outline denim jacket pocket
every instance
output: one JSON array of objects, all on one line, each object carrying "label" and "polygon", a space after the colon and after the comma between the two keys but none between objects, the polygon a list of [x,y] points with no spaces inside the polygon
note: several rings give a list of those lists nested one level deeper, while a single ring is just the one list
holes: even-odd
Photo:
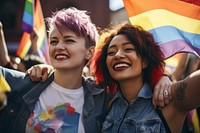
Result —
[{"label": "denim jacket pocket", "polygon": [[147,120],[143,121],[137,122],[136,127],[136,132],[139,133],[162,133],[162,128],[161,130],[162,124],[159,120]]},{"label": "denim jacket pocket", "polygon": [[[114,123],[114,121],[111,117],[107,116],[103,124],[102,129],[101,131],[104,132],[109,132],[109,130],[113,127]],[[111,131],[110,130],[110,132],[111,132]]]}]

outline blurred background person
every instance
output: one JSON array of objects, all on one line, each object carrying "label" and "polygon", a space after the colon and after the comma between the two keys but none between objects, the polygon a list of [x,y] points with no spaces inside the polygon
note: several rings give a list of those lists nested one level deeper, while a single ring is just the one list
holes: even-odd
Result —
[{"label": "blurred background person", "polygon": [[41,64],[46,63],[44,58],[42,54],[38,48],[37,42],[38,40],[38,35],[35,30],[33,30],[30,36],[31,40],[31,53],[27,55],[24,59],[20,59],[19,57],[10,57],[8,51],[6,44],[3,30],[3,26],[1,22],[0,23],[0,65],[7,68],[14,69],[24,72],[32,66],[37,64]]}]

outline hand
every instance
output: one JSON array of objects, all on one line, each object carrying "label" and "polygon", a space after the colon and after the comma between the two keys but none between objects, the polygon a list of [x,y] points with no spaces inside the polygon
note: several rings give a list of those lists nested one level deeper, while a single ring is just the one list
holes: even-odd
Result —
[{"label": "hand", "polygon": [[153,97],[153,104],[156,109],[156,106],[159,106],[161,108],[167,105],[167,103],[168,105],[171,99],[172,101],[172,93],[171,89],[172,81],[169,79],[170,78],[166,76],[162,76],[162,77],[156,85],[155,85]]},{"label": "hand", "polygon": [[47,80],[48,76],[54,69],[52,66],[45,64],[38,64],[40,65],[35,65],[33,66],[29,69],[28,69],[26,73],[28,74],[32,81],[38,81],[43,82]]},{"label": "hand", "polygon": [[30,35],[31,45],[31,52],[32,54],[36,53],[39,49],[38,44],[38,35],[35,28],[34,30],[33,28],[33,30]]},{"label": "hand", "polygon": [[3,26],[0,20],[0,30],[4,29],[3,28]]},{"label": "hand", "polygon": [[38,35],[35,29],[34,28],[30,35],[30,37],[32,45],[36,45],[38,40]]}]

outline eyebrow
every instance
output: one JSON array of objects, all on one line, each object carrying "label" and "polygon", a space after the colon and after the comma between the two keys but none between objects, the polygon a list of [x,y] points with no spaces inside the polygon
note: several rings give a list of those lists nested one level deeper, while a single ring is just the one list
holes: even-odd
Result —
[{"label": "eyebrow", "polygon": [[[131,44],[133,43],[129,41],[122,44],[123,46],[126,45]],[[113,45],[111,46],[107,47],[109,48],[112,48],[117,46]]]},{"label": "eyebrow", "polygon": [[[76,37],[70,36],[64,36],[64,39],[70,38],[74,38]],[[50,39],[57,39],[57,37],[50,37]]]},{"label": "eyebrow", "polygon": [[64,36],[64,39],[69,38],[76,38],[73,36]]}]

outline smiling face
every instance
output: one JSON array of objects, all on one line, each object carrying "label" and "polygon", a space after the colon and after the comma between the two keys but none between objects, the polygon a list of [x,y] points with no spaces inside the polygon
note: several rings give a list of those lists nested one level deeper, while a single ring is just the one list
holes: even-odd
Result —
[{"label": "smiling face", "polygon": [[82,70],[85,65],[86,61],[90,59],[92,55],[92,50],[91,52],[92,47],[91,47],[87,49],[85,45],[86,41],[84,37],[78,36],[72,31],[66,28],[66,29],[61,32],[55,27],[50,34],[50,42],[49,53],[52,66],[56,69],[75,70]]},{"label": "smiling face", "polygon": [[146,67],[146,62],[145,64],[137,54],[136,51],[134,44],[132,44],[126,35],[118,35],[114,37],[110,43],[109,48],[108,46],[107,54],[106,63],[111,76],[116,80],[120,82],[121,81],[129,79],[137,79],[142,80],[142,69]]}]

